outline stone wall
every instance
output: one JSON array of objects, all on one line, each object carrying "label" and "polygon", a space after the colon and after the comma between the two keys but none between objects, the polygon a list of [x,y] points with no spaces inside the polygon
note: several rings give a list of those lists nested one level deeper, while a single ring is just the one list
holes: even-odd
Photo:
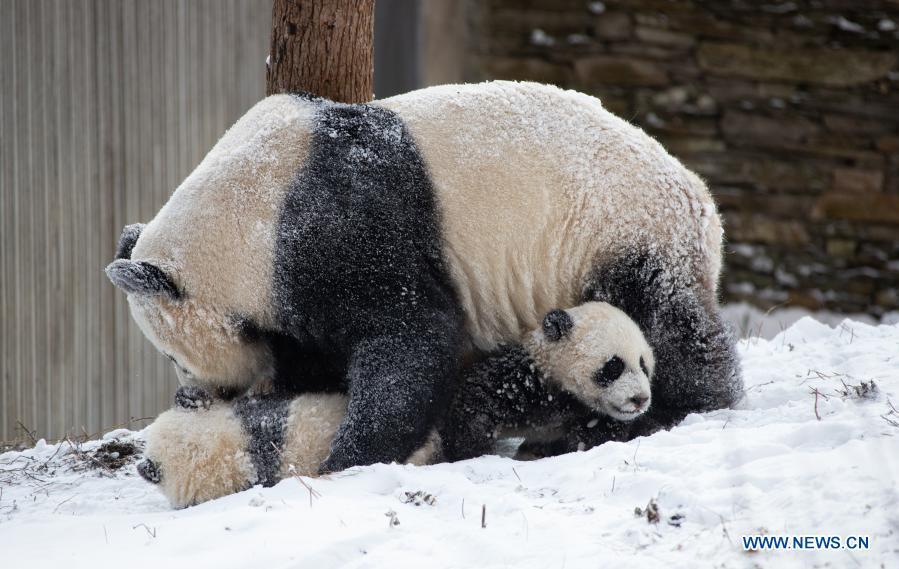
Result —
[{"label": "stone wall", "polygon": [[607,108],[647,130],[683,161],[707,179],[724,214],[728,240],[723,291],[726,300],[747,300],[764,307],[786,303],[814,309],[867,312],[876,316],[899,308],[899,2],[867,0],[796,0],[791,2],[732,0],[493,0],[469,3],[468,79],[502,78],[538,80],[584,91],[600,97]]}]

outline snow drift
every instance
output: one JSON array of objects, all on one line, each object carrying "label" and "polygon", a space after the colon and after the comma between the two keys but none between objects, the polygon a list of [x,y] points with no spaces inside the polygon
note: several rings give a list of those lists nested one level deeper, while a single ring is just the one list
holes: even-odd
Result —
[{"label": "snow drift", "polygon": [[[383,465],[354,469],[326,479],[288,479],[269,489],[256,488],[186,510],[173,511],[156,489],[136,476],[133,458],[109,445],[110,440],[141,445],[141,432],[119,431],[80,445],[39,443],[34,449],[0,455],[0,558],[5,568],[208,567],[513,567],[716,567],[899,566],[899,325],[875,327],[847,320],[833,329],[806,317],[769,341],[754,338],[740,342],[747,389],[736,409],[689,416],[679,427],[625,443],[611,443],[586,451],[528,463],[495,456],[426,467]],[[869,549],[744,551],[742,536],[824,536],[868,536]]]}]

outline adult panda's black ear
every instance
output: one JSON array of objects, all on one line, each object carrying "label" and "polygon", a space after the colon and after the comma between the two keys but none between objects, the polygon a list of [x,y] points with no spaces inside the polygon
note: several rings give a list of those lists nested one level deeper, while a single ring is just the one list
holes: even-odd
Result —
[{"label": "adult panda's black ear", "polygon": [[138,223],[126,225],[123,229],[117,245],[114,259],[130,259],[132,251],[135,245],[137,240],[145,227],[145,224]]},{"label": "adult panda's black ear", "polygon": [[546,314],[542,323],[542,329],[545,336],[548,340],[554,342],[568,336],[574,324],[573,320],[567,311],[560,309],[554,309]]},{"label": "adult panda's black ear", "polygon": [[134,294],[144,296],[167,296],[172,299],[177,300],[181,298],[181,293],[167,274],[156,266],[146,262],[136,262],[129,259],[117,259],[108,265],[105,270],[107,276],[113,284],[128,294]]}]

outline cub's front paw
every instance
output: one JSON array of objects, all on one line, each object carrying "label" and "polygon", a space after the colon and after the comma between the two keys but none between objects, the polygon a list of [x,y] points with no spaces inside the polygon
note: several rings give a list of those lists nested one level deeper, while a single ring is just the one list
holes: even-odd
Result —
[{"label": "cub's front paw", "polygon": [[205,409],[209,409],[214,399],[210,393],[201,387],[193,386],[181,386],[176,390],[175,397],[175,403],[178,407],[189,410]]}]

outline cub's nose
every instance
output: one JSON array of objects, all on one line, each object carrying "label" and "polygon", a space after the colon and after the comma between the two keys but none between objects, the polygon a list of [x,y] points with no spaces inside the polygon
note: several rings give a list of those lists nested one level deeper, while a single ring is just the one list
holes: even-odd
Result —
[{"label": "cub's nose", "polygon": [[640,409],[649,399],[648,395],[639,394],[641,395],[635,395],[628,400],[634,405],[636,409]]}]

